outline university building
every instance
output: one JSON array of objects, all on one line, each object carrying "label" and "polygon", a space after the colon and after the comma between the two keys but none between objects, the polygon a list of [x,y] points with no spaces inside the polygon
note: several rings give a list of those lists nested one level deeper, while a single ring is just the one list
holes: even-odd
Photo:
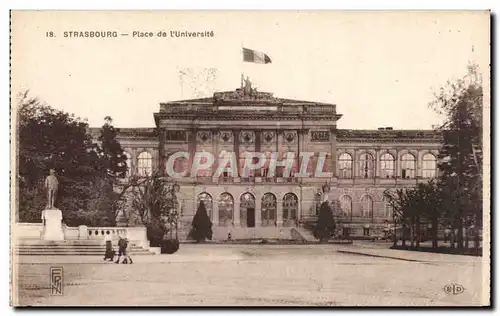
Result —
[{"label": "university building", "polygon": [[[165,170],[168,157],[177,152],[188,152],[192,158],[196,152],[208,152],[217,157],[236,152],[239,176],[234,177],[224,173],[214,178],[214,168],[191,174],[188,159],[175,159],[174,169],[178,172],[189,170],[185,177],[171,179],[180,185],[179,197],[181,214],[180,227],[180,238],[186,238],[199,202],[203,200],[213,224],[214,239],[227,239],[229,232],[233,239],[242,238],[274,237],[289,238],[295,231],[303,231],[301,223],[315,221],[320,201],[327,199],[336,205],[335,216],[340,228],[355,236],[379,236],[386,221],[392,221],[392,210],[384,200],[383,192],[387,189],[415,186],[418,182],[425,182],[437,175],[437,156],[441,138],[434,130],[394,130],[390,127],[373,130],[337,129],[337,122],[343,116],[337,112],[337,105],[279,98],[270,93],[258,92],[254,89],[243,87],[234,91],[213,93],[213,97],[161,103],[159,111],[154,116],[156,128],[120,128],[118,138],[127,155],[130,173],[144,175],[158,168]],[[332,172],[332,177],[282,177],[283,171],[279,166],[273,176],[269,175],[269,162],[273,152],[283,153],[293,152],[297,158],[301,152],[314,152],[306,170],[314,174],[320,152],[326,156],[324,171]],[[245,174],[242,170],[244,152],[262,152],[269,158],[263,167]],[[302,161],[295,159],[292,170],[297,172]],[[98,129],[92,130],[97,135]]]}]

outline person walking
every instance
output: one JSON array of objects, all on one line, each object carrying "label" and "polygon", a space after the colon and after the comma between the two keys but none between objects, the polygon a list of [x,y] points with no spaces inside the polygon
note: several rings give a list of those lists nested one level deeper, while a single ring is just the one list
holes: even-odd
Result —
[{"label": "person walking", "polygon": [[128,264],[132,264],[133,262],[132,258],[130,256],[129,245],[129,241],[126,237],[125,239],[125,248],[124,259],[122,263]]},{"label": "person walking", "polygon": [[118,243],[119,251],[119,252],[117,261],[115,263],[131,264],[133,262],[131,258],[128,254],[128,246],[129,242],[126,238],[122,238],[120,235]]},{"label": "person walking", "polygon": [[119,235],[118,246],[118,258],[116,262],[114,263],[122,263],[126,255],[126,249],[127,245],[126,244],[126,240],[120,236]]},{"label": "person walking", "polygon": [[107,231],[105,236],[105,240],[106,248],[104,258],[105,261],[109,259],[109,261],[113,261],[115,253],[112,246],[112,239],[111,235],[109,231]]}]

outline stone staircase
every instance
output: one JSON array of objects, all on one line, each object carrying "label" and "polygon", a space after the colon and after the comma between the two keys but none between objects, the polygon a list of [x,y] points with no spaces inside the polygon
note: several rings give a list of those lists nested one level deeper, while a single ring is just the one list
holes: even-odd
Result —
[{"label": "stone staircase", "polygon": [[[13,247],[13,253],[16,255],[43,255],[47,256],[60,255],[77,255],[100,256],[104,256],[105,250],[105,245],[103,241],[97,240],[76,240],[54,241],[24,239],[26,240],[19,240]],[[131,242],[129,249],[130,254],[134,256],[139,255],[153,255],[153,253],[143,247]],[[113,249],[118,253],[117,241],[113,241]]]},{"label": "stone staircase", "polygon": [[292,228],[291,233],[293,239],[298,240],[305,242],[316,242],[317,240],[313,235],[311,231],[300,227],[296,227],[298,228]]}]

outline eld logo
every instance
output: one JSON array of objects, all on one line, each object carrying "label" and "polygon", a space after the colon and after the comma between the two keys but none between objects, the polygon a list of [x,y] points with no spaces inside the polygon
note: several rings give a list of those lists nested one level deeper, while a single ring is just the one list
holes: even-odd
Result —
[{"label": "eld logo", "polygon": [[444,287],[444,291],[447,295],[448,294],[458,295],[463,293],[465,289],[462,285],[456,284],[449,284]]},{"label": "eld logo", "polygon": [[63,267],[50,267],[50,277],[51,287],[50,285],[52,295],[62,295],[63,293]]}]

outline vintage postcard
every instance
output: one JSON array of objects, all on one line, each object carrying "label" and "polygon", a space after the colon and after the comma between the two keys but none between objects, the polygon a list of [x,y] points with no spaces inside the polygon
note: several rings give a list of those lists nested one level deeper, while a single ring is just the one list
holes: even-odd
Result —
[{"label": "vintage postcard", "polygon": [[11,306],[386,306],[413,307],[457,306],[490,307],[490,12],[486,11],[302,11],[11,11],[11,37]]}]

